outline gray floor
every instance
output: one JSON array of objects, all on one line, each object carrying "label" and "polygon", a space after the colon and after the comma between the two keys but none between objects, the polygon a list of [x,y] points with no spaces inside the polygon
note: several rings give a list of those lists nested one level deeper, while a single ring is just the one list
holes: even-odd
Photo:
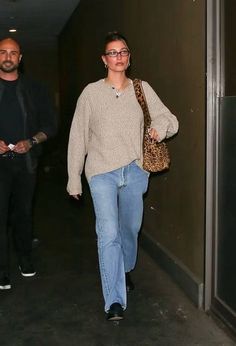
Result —
[{"label": "gray floor", "polygon": [[41,241],[40,246],[34,250],[34,257],[38,273],[36,277],[30,279],[22,278],[19,273],[14,255],[11,262],[12,272],[12,290],[0,292],[0,346],[116,346],[190,346],[194,345],[209,346],[230,346],[236,344],[221,325],[203,312],[196,309],[184,294],[144,251],[140,248],[137,267],[132,276],[137,288],[128,296],[128,308],[125,315],[125,319],[119,323],[107,322],[104,315],[98,268],[96,248],[96,238],[94,232],[94,217],[89,194],[85,194],[83,200],[79,203],[70,200],[65,191],[66,178],[55,168],[48,172],[40,173],[36,202],[35,215],[35,230]]}]

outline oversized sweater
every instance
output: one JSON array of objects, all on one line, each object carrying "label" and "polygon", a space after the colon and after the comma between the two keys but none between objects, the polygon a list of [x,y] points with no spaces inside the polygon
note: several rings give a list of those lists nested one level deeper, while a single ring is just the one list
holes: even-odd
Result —
[{"label": "oversized sweater", "polygon": [[[78,99],[70,131],[68,150],[68,181],[67,190],[70,195],[82,194],[81,177],[85,161],[85,174],[88,181],[95,175],[112,171],[135,161],[142,167],[142,152],[143,130],[144,123],[142,110],[137,100],[132,82],[123,91],[119,97],[116,97],[115,90],[103,80],[99,80],[86,86]],[[151,87],[147,82],[142,82],[152,121],[151,127],[156,128],[160,141],[175,134],[178,130],[178,122],[176,118],[163,103]]]}]

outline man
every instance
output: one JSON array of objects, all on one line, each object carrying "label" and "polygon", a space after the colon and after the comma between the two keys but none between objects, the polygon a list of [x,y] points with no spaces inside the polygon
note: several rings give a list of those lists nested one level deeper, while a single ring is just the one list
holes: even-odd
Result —
[{"label": "man", "polygon": [[19,73],[18,69],[22,56],[19,44],[14,40],[9,37],[0,41],[0,289],[11,289],[9,266],[9,251],[8,226],[9,216],[11,213],[11,226],[14,237],[14,241],[21,274],[26,277],[36,275],[31,258],[32,242],[32,200],[35,187],[37,162],[40,151],[41,143],[56,133],[56,119],[54,109],[44,89],[38,84],[28,79]]}]

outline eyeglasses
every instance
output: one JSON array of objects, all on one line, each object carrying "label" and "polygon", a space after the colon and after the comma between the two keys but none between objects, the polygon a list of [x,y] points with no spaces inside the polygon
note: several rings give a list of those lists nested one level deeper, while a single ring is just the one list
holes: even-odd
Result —
[{"label": "eyeglasses", "polygon": [[118,55],[123,56],[127,56],[131,53],[130,52],[128,49],[124,49],[120,51],[119,52],[115,50],[111,50],[105,53],[105,55],[106,55],[110,57],[117,57]]}]

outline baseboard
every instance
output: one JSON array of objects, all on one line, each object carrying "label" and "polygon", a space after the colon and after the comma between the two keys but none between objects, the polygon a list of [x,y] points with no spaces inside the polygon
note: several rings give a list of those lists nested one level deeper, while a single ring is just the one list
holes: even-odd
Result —
[{"label": "baseboard", "polygon": [[140,237],[140,244],[144,249],[158,264],[161,268],[165,270],[178,285],[182,288],[185,293],[193,302],[198,308],[203,308],[203,283],[194,276],[187,267],[176,258],[166,249],[160,244],[153,239],[143,230]]}]

